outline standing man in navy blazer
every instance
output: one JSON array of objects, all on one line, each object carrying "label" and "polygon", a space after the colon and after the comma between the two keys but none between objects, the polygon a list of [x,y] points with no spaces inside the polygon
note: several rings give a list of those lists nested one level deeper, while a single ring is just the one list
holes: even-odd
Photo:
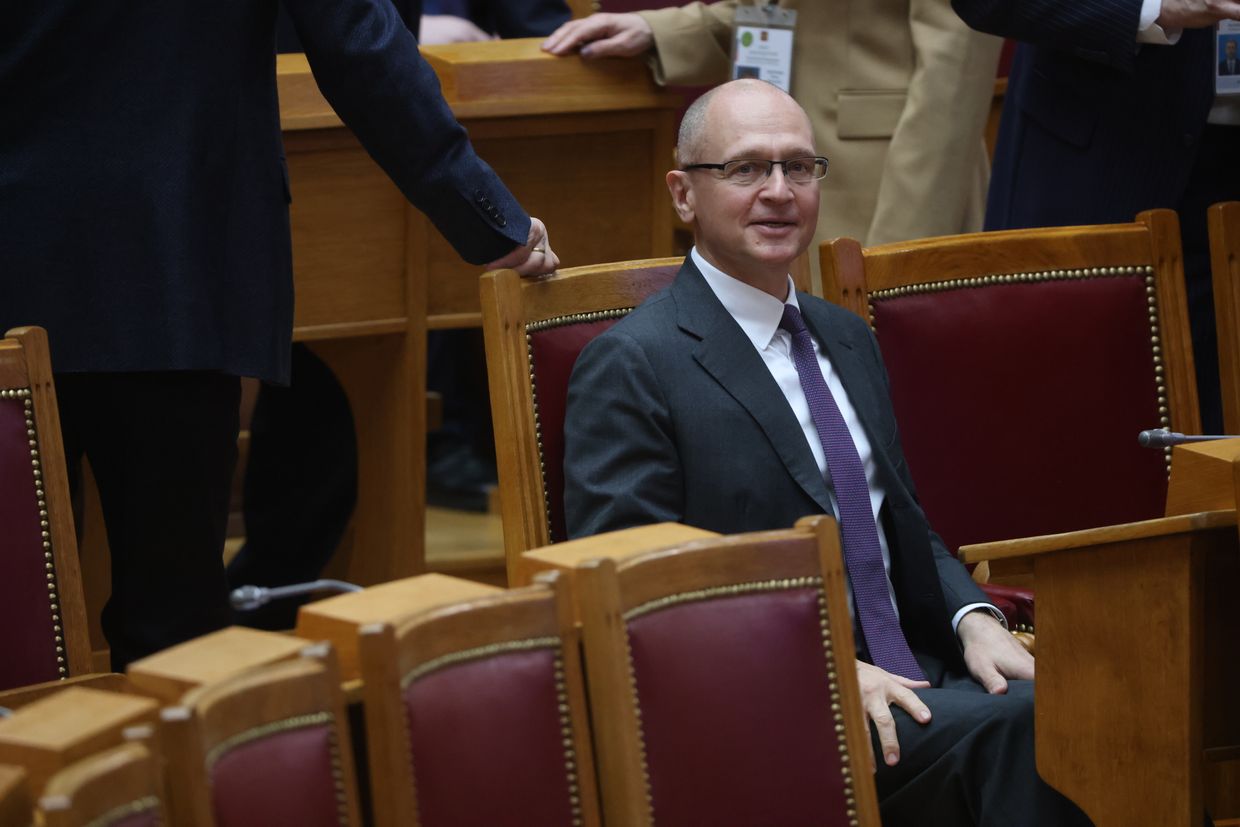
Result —
[{"label": "standing man in navy blazer", "polygon": [[[113,591],[103,619],[114,667],[230,622],[221,554],[236,447],[240,375],[287,382],[293,307],[287,173],[282,150],[275,80],[275,0],[172,3],[153,0],[48,0],[6,8],[0,39],[0,252],[0,327],[34,323],[48,328],[69,461],[88,456],[98,482],[113,559]],[[434,74],[418,54],[415,40],[388,0],[286,0],[323,93],[397,185],[469,262],[544,273],[557,265],[541,222],[528,216],[474,150],[442,98]]]},{"label": "standing man in navy blazer", "polygon": [[[867,593],[856,588],[851,520],[877,534],[868,575],[895,614],[892,619],[925,680],[878,667],[868,631],[859,635],[858,677],[872,733],[884,825],[985,825],[1067,827],[1089,823],[1077,808],[1037,778],[1033,758],[1032,659],[1002,626],[976,584],[930,528],[915,496],[902,452],[877,341],[862,318],[795,289],[787,272],[814,236],[820,195],[813,137],[807,116],[791,97],[762,81],[737,79],[701,97],[684,116],[678,147],[679,168],[667,174],[675,210],[694,228],[695,246],[672,285],[651,298],[584,348],[571,377],[565,424],[565,503],[569,534],[578,537],[641,524],[676,521],[724,533],[787,527],[809,513],[839,514],[855,609]],[[803,319],[813,343],[810,359],[848,432],[823,432],[793,342],[781,321],[793,315]],[[852,440],[854,485],[838,493],[848,463],[829,460],[843,440]]]},{"label": "standing man in navy blazer", "polygon": [[1128,222],[1141,210],[1162,207],[1177,209],[1182,229],[1185,271],[1204,433],[1222,431],[1217,352],[1205,211],[1211,203],[1240,198],[1240,165],[1233,160],[1240,141],[1240,98],[1215,97],[1214,78],[1215,56],[1213,24],[1220,19],[1240,19],[1240,1],[1222,0],[953,0],[953,8],[974,29],[1023,41],[1014,59],[996,148],[986,214],[986,229]]}]

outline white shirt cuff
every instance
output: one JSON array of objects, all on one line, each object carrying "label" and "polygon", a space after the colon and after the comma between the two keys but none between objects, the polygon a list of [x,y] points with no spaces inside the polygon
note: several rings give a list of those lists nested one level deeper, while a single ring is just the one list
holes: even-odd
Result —
[{"label": "white shirt cuff", "polygon": [[978,609],[984,609],[994,616],[1006,630],[1008,626],[1006,619],[1000,610],[988,603],[980,602],[975,603],[967,604],[957,611],[952,619],[952,624],[953,632],[956,633],[958,625],[963,617],[967,614]]},{"label": "white shirt cuff", "polygon": [[1162,0],[1142,0],[1137,37],[1137,42],[1158,45],[1173,45],[1178,42],[1182,33],[1180,29],[1166,30],[1155,22],[1161,13]]}]

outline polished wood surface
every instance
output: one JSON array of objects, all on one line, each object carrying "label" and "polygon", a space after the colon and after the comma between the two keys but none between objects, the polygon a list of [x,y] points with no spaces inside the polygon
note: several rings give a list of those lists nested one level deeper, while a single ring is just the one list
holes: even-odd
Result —
[{"label": "polished wood surface", "polygon": [[1236,508],[1236,490],[1233,486],[1233,477],[1240,454],[1240,439],[1179,445],[1172,448],[1172,460],[1166,508],[1167,516]]},{"label": "polished wood surface", "polygon": [[132,692],[133,688],[126,676],[119,673],[91,673],[61,680],[51,681],[17,688],[0,693],[0,707],[13,710],[73,687],[81,687],[113,692]]},{"label": "polished wood surface", "polygon": [[72,763],[103,749],[121,744],[125,728],[137,724],[155,722],[159,705],[153,700],[137,696],[77,687],[72,687],[25,706],[8,718],[0,719],[0,764],[22,765],[28,776],[31,795],[39,795],[52,775]]},{"label": "polished wood surface", "polygon": [[26,784],[26,773],[19,767],[0,764],[0,827],[31,827],[33,820],[32,802]]},{"label": "polished wood surface", "polygon": [[[1234,688],[1240,681],[1240,660],[1235,655],[1235,641],[1240,638],[1240,617],[1234,610],[1234,594],[1240,583],[1240,543],[1234,510],[1181,515],[1121,526],[961,548],[961,558],[968,562],[1024,555],[1031,559],[1038,595],[1038,677],[1035,685],[1038,770],[1045,780],[1078,803],[1098,826],[1142,824],[1194,827],[1200,823],[1204,804],[1227,806],[1227,791],[1205,781],[1235,777],[1226,763],[1240,745],[1240,715],[1234,704]],[[1235,463],[1233,478],[1240,487],[1240,463]]]},{"label": "polished wood surface", "polygon": [[489,597],[503,592],[498,588],[439,574],[426,574],[373,586],[363,591],[340,595],[301,606],[295,633],[306,639],[328,641],[336,648],[343,681],[354,681],[361,677],[358,649],[358,640],[361,629],[371,624],[382,623],[396,624],[413,615],[439,606]]},{"label": "polished wood surface", "polygon": [[55,573],[56,599],[60,617],[61,654],[64,676],[80,675],[92,672],[91,644],[63,445],[46,331],[36,327],[20,327],[8,331],[0,342],[0,388],[29,388],[39,443],[39,461],[46,505],[48,530]]},{"label": "polished wood surface", "polygon": [[[276,65],[292,196],[291,216],[297,297],[294,338],[310,343],[341,378],[358,423],[360,488],[352,542],[333,562],[331,573],[367,585],[423,571],[425,333],[428,327],[479,325],[477,267],[465,264],[369,158],[319,94],[303,55],[279,55]],[[467,129],[479,154],[496,170],[529,211],[548,223],[554,248],[565,263],[669,254],[673,231],[662,177],[671,164],[676,97],[657,88],[640,62],[557,59],[540,52],[538,38],[429,47],[422,50],[440,78],[446,98]]]},{"label": "polished wood surface", "polygon": [[311,640],[270,632],[239,627],[230,627],[167,649],[133,663],[128,667],[127,676],[134,690],[165,703],[176,703],[189,691],[202,686],[216,683],[255,667],[295,657]]},{"label": "polished wood surface", "polygon": [[39,801],[39,811],[43,827],[95,827],[113,823],[137,812],[155,815],[159,824],[167,823],[167,815],[163,803],[163,787],[156,758],[146,746],[138,743],[129,743],[100,753],[71,765],[58,773],[50,779]]},{"label": "polished wood surface", "polygon": [[1208,219],[1215,309],[1225,430],[1230,434],[1240,434],[1240,202],[1234,201],[1214,205],[1208,211]]}]

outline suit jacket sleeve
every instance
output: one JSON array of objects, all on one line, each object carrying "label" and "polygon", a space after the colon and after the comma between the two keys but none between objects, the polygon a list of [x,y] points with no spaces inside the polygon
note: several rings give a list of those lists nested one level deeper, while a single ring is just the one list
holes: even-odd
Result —
[{"label": "suit jacket sleeve", "polygon": [[909,20],[916,57],[904,107],[893,133],[880,178],[876,209],[866,241],[870,245],[931,235],[945,235],[982,229],[981,198],[971,211],[968,198],[942,199],[936,194],[962,191],[985,192],[988,167],[982,135],[993,93],[995,71],[1002,40],[970,30],[955,14],[946,0],[912,0],[909,5]]},{"label": "suit jacket sleeve", "polygon": [[565,508],[568,536],[576,538],[638,525],[684,519],[683,481],[669,408],[647,356],[637,341],[614,329],[593,340],[581,353],[570,380],[565,423]]},{"label": "suit jacket sleeve", "polygon": [[466,134],[443,99],[437,77],[418,52],[416,40],[388,0],[284,0],[320,88],[345,123],[416,208],[424,212],[464,259],[478,265],[501,257],[527,241],[530,219],[491,168],[476,156]]},{"label": "suit jacket sleeve", "polygon": [[972,27],[984,32],[1070,52],[1080,57],[1131,70],[1138,50],[1137,35],[1142,0],[952,0],[953,9]]},{"label": "suit jacket sleeve", "polygon": [[655,53],[652,58],[652,67],[656,81],[661,84],[682,85],[703,85],[716,84],[727,80],[731,73],[730,40],[736,4],[734,0],[709,4],[694,2],[685,6],[638,13],[652,26],[655,42]]}]

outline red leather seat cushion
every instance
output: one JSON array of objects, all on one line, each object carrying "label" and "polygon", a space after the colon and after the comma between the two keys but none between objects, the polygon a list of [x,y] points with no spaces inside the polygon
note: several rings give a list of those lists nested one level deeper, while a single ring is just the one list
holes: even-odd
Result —
[{"label": "red leather seat cushion", "polygon": [[0,399],[0,627],[3,631],[3,655],[0,659],[0,690],[56,679],[60,677],[38,504],[23,399]]},{"label": "red leather seat cushion", "polygon": [[466,827],[503,824],[507,827],[567,827],[574,823],[554,672],[555,650],[540,649],[508,653],[446,667],[414,681],[405,691],[420,822],[423,827]]},{"label": "red leather seat cushion", "polygon": [[1068,531],[1162,516],[1168,475],[1163,454],[1137,446],[1138,431],[1160,426],[1158,394],[1144,277],[1127,276],[994,285],[885,299],[874,302],[875,329],[890,376],[893,400],[908,463],[930,522],[953,550],[964,544]]},{"label": "red leather seat cushion", "polygon": [[[845,812],[845,791],[819,620],[817,588],[806,588],[704,600],[673,606],[632,620],[628,627],[656,825],[827,825]],[[864,756],[854,756],[854,765],[864,767]]]},{"label": "red leather seat cushion", "polygon": [[217,827],[337,827],[340,823],[330,746],[330,727],[325,724],[299,728],[281,732],[243,744],[225,753],[216,763],[211,774],[212,794]]}]

